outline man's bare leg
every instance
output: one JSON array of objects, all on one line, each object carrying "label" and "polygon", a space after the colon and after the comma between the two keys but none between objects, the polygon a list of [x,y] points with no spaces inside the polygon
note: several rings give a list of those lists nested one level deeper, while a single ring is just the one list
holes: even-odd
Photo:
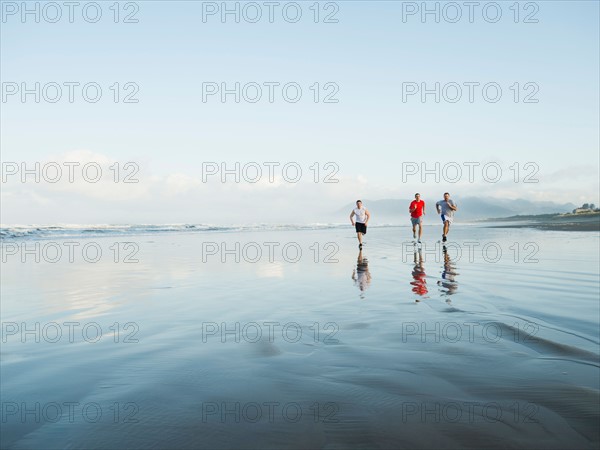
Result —
[{"label": "man's bare leg", "polygon": [[444,224],[443,228],[443,232],[444,236],[448,236],[447,235],[449,231],[449,221],[445,221]]}]

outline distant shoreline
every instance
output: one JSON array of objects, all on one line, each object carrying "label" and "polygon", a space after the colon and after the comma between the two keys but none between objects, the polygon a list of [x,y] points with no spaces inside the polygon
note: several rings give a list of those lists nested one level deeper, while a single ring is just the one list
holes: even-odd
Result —
[{"label": "distant shoreline", "polygon": [[600,212],[590,212],[592,213],[566,214],[521,215],[516,216],[501,218],[486,219],[482,222],[512,222],[512,223],[500,225],[489,225],[488,228],[531,228],[543,230],[572,231],[600,231]]}]

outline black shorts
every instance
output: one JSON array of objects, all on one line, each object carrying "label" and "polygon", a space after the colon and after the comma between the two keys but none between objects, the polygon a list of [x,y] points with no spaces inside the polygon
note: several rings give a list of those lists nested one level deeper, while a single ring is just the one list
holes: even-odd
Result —
[{"label": "black shorts", "polygon": [[356,232],[359,233],[366,234],[367,232],[367,227],[365,223],[362,223],[356,222],[355,225]]}]

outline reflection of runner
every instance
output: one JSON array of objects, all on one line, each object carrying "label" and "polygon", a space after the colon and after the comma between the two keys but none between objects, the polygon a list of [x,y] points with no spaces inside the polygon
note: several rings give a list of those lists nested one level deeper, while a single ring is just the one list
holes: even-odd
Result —
[{"label": "reflection of runner", "polygon": [[[357,236],[359,243],[359,249],[362,249],[363,242],[362,241],[362,236],[367,233],[367,224],[370,218],[370,214],[368,210],[363,206],[361,200],[356,200],[356,208],[353,209],[350,215],[350,219],[353,226],[355,226]],[[356,217],[356,220],[353,218]]]},{"label": "reflection of runner", "polygon": [[450,225],[453,221],[454,212],[457,210],[457,207],[453,200],[450,199],[450,194],[446,192],[444,195],[444,199],[437,202],[436,207],[437,212],[441,215],[441,219],[443,223],[443,227],[442,242],[446,242],[449,229]]},{"label": "reflection of runner", "polygon": [[[371,282],[371,275],[369,271],[368,262],[367,258],[363,256],[362,250],[360,250],[358,255],[356,268],[354,269],[352,274],[352,278],[357,286],[361,292],[364,292],[369,286]],[[364,298],[363,294],[361,294],[361,298]]]},{"label": "reflection of runner", "polygon": [[[446,246],[444,246],[443,249],[444,264],[443,269],[441,276],[442,280],[438,280],[438,286],[442,287],[441,291],[447,296],[455,294],[458,288],[458,284],[455,279],[458,274],[454,265],[449,256]],[[450,303],[449,298],[446,302]]]},{"label": "reflection of runner", "polygon": [[419,228],[418,237],[418,243],[421,243],[422,231],[422,227],[423,215],[425,215],[425,202],[420,199],[420,194],[416,192],[415,196],[415,200],[411,202],[409,207],[409,211],[411,215],[411,219],[413,235],[413,239],[416,239],[416,230],[417,224]]},{"label": "reflection of runner", "polygon": [[[414,266],[412,271],[413,281],[409,282],[412,286],[412,292],[420,296],[425,296],[428,292],[426,281],[426,275],[423,264],[423,258],[422,253],[420,248],[419,250],[414,252]],[[416,301],[419,302],[418,298]]]}]

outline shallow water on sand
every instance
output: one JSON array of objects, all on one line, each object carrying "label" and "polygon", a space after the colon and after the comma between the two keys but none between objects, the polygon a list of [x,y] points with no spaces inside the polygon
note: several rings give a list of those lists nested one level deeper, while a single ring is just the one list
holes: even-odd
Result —
[{"label": "shallow water on sand", "polygon": [[[2,448],[483,448],[597,448],[599,444],[599,234],[455,226],[444,252],[438,237],[439,227],[426,227],[423,245],[413,246],[409,228],[370,228],[361,255],[351,229],[229,233],[154,235],[81,239],[102,246],[102,256],[97,263],[86,262],[78,249],[71,263],[65,255],[57,262],[20,260],[20,255],[8,256],[3,242],[1,387],[2,401]],[[130,250],[122,247],[115,264],[115,241],[137,244],[136,262],[123,263]]]}]

